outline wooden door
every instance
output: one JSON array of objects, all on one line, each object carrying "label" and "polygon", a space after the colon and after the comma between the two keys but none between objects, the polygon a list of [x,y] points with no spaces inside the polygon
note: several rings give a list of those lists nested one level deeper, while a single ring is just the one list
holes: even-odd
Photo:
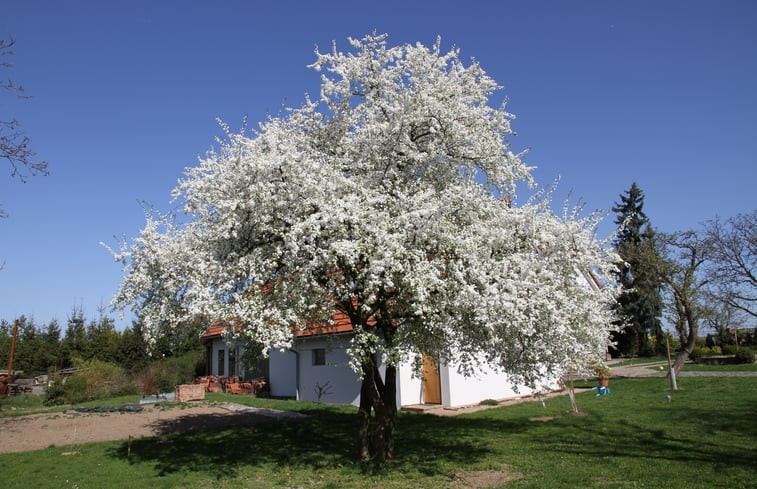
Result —
[{"label": "wooden door", "polygon": [[442,402],[439,362],[436,358],[423,354],[423,402],[427,404],[441,404]]}]

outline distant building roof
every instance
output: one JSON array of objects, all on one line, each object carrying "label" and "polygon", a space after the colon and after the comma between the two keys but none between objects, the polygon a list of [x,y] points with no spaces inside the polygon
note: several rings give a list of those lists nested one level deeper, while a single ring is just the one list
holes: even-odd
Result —
[{"label": "distant building roof", "polygon": [[[306,329],[296,331],[296,337],[309,337],[321,335],[351,332],[353,328],[349,317],[342,311],[335,309],[332,318],[332,324],[324,323],[308,325]],[[234,328],[238,331],[242,329],[243,325],[237,321],[217,320],[210,325],[201,336],[201,340],[205,341],[223,336],[229,329]],[[370,319],[368,323],[374,323]]]}]

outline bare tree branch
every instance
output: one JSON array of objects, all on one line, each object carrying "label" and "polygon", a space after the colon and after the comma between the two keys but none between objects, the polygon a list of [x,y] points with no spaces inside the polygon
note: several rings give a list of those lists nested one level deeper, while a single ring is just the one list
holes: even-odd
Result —
[{"label": "bare tree branch", "polygon": [[757,317],[757,209],[723,221],[718,218],[704,223],[704,233],[712,248],[712,257],[707,271],[712,295],[720,301],[753,317]]},{"label": "bare tree branch", "polygon": [[694,349],[699,331],[699,324],[704,315],[704,290],[710,279],[701,271],[712,255],[711,243],[700,233],[690,230],[671,234],[658,233],[656,242],[660,259],[657,263],[657,271],[666,288],[666,307],[671,321],[674,325],[681,341],[681,350],[677,357],[673,368],[677,374]]},{"label": "bare tree branch", "polygon": [[[0,121],[0,158],[7,160],[11,167],[11,177],[17,177],[24,183],[29,176],[48,175],[48,165],[46,161],[34,161],[35,152],[30,149],[30,140],[20,128],[20,123],[17,119],[2,117]],[[17,41],[10,35],[7,39],[0,39],[0,68],[10,69],[13,65],[6,59],[13,54],[12,47]],[[7,90],[18,98],[28,98],[22,85],[17,85],[9,78],[0,82],[0,88]]]}]

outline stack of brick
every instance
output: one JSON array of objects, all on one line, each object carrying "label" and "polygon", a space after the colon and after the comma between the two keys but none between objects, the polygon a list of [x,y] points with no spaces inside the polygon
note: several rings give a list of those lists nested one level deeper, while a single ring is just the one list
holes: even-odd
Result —
[{"label": "stack of brick", "polygon": [[178,402],[186,402],[194,400],[205,400],[205,387],[201,384],[184,384],[176,386],[175,393],[175,397]]}]

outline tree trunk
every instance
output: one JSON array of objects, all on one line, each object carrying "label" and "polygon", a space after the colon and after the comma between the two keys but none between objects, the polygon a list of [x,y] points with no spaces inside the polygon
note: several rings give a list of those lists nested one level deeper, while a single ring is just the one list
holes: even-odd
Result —
[{"label": "tree trunk", "polygon": [[358,456],[360,460],[366,460],[370,458],[370,432],[369,430],[372,405],[372,390],[369,385],[369,380],[365,374],[365,365],[364,368],[364,377],[361,383],[361,391],[359,408],[358,413]]},{"label": "tree trunk", "polygon": [[379,393],[381,398],[376,411],[376,422],[377,420],[376,435],[375,459],[380,462],[393,458],[394,450],[394,434],[396,423],[397,406],[396,405],[396,367],[387,365],[385,371],[385,379],[383,385],[383,391]]},{"label": "tree trunk", "polygon": [[682,349],[677,356],[673,366],[673,369],[677,378],[681,369],[693,351],[696,345],[696,340],[698,333],[698,324],[694,313],[691,309],[691,307],[685,306],[684,310],[685,312],[686,322],[688,326],[688,335],[685,342],[682,342]]},{"label": "tree trunk", "polygon": [[[361,396],[358,414],[358,454],[361,459],[372,458],[378,462],[382,462],[393,457],[394,451],[394,436],[397,410],[396,399],[396,385],[397,371],[396,366],[386,365],[384,378],[382,380],[378,367],[370,356],[362,363],[363,377],[361,388]],[[372,410],[375,414],[375,430],[372,438],[370,428],[370,415]]]}]

